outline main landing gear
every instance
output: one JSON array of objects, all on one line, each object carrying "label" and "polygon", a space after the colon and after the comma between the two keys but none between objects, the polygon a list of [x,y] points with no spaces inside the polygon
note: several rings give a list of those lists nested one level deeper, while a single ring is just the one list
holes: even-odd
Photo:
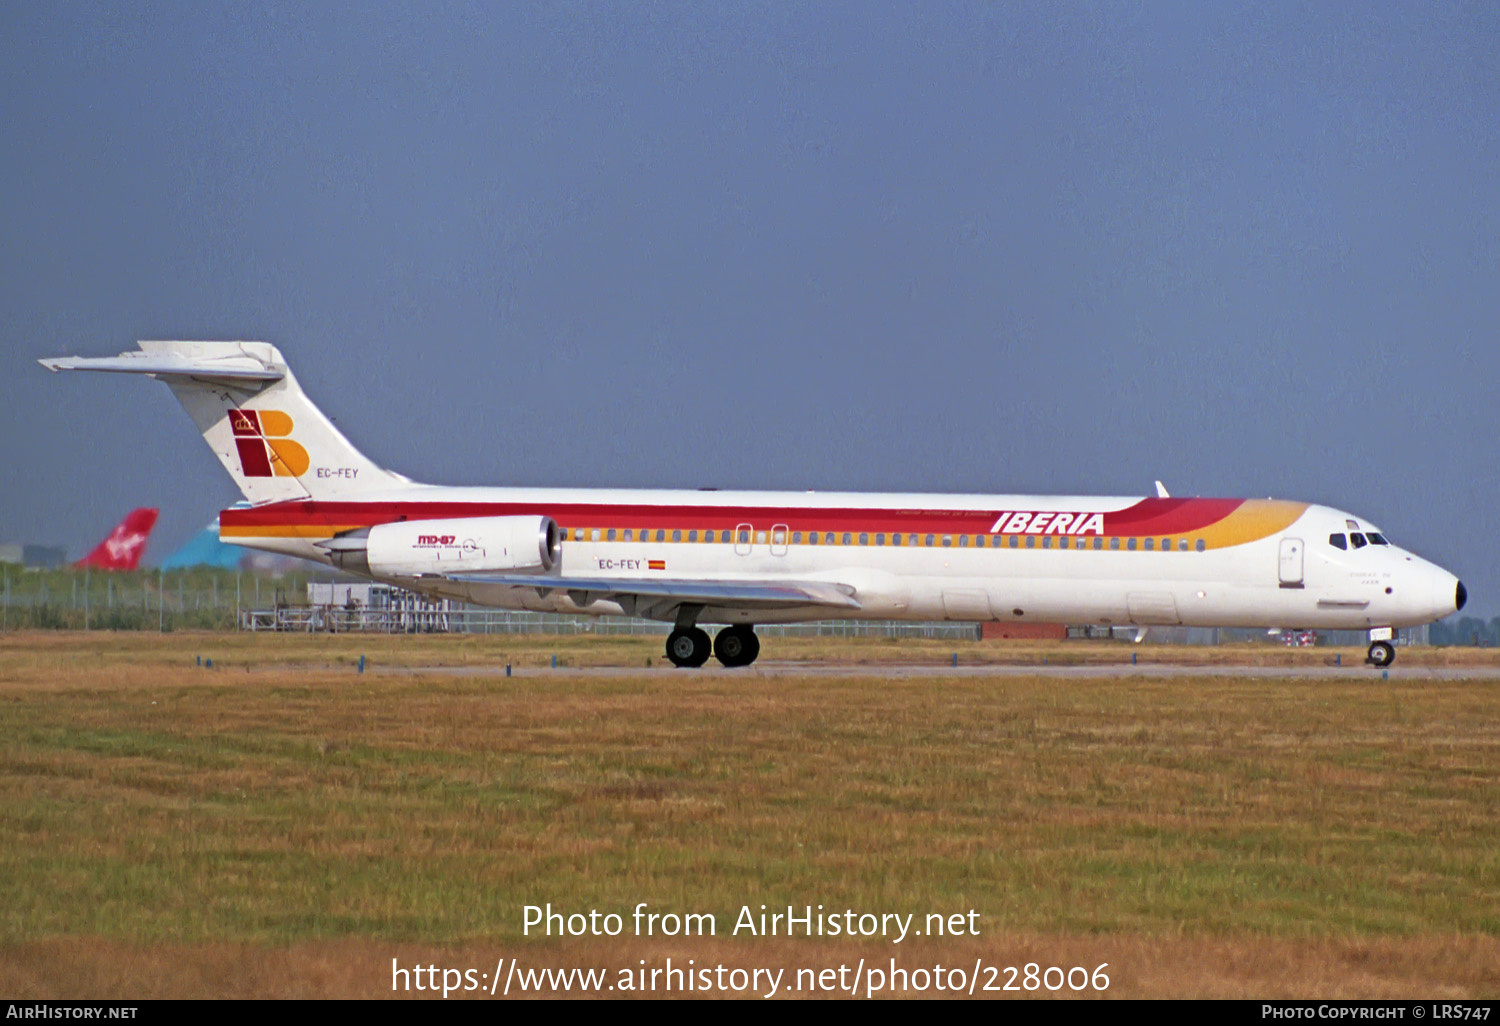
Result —
[{"label": "main landing gear", "polygon": [[719,632],[714,643],[714,654],[725,667],[738,667],[751,665],[758,656],[760,647],[758,638],[751,626],[729,626]]},{"label": "main landing gear", "polygon": [[723,628],[711,644],[707,632],[695,626],[678,626],[668,637],[666,644],[666,656],[675,666],[694,668],[704,665],[712,652],[725,667],[748,666],[758,657],[760,645],[752,626],[738,625]]}]

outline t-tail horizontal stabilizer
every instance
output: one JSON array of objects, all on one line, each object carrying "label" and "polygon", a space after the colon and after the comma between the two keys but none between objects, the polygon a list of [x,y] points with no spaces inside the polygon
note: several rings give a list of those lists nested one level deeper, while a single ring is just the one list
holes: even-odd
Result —
[{"label": "t-tail horizontal stabilizer", "polygon": [[277,348],[265,342],[141,341],[137,351],[104,358],[65,357],[40,360],[50,371],[81,370],[139,374],[163,380],[172,390],[246,498],[253,503],[290,500],[337,500],[408,484],[404,478],[380,468],[363,456],[306,397]]}]

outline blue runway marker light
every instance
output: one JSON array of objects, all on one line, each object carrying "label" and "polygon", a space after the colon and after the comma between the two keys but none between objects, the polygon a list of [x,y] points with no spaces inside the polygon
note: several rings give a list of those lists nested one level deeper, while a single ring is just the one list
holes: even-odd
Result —
[{"label": "blue runway marker light", "polygon": [[1336,653],[1335,658],[1335,666],[1341,666],[1341,653]]},{"label": "blue runway marker light", "polygon": [[209,658],[204,661],[204,668],[212,668],[212,660],[213,659]]},{"label": "blue runway marker light", "polygon": [[512,675],[512,667],[510,663],[507,663],[505,669],[505,676],[509,679]]},{"label": "blue runway marker light", "polygon": [[551,658],[551,667],[556,670],[558,663],[556,654],[553,654]]},{"label": "blue runway marker light", "polygon": [[364,671],[365,665],[365,655],[361,654],[358,664],[358,671],[361,675]]},{"label": "blue runway marker light", "polygon": [[1131,661],[1132,665],[1137,665],[1137,661],[1138,653],[1132,652],[1131,655]]},{"label": "blue runway marker light", "polygon": [[196,665],[200,668],[203,664],[201,655],[199,655],[195,657],[196,659]]},{"label": "blue runway marker light", "polygon": [[958,664],[958,655],[955,651],[952,655],[952,666],[956,668]]}]

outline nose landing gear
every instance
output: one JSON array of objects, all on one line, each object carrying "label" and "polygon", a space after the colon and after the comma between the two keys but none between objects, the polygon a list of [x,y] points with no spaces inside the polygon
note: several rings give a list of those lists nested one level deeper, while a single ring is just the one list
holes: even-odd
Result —
[{"label": "nose landing gear", "polygon": [[1380,668],[1388,667],[1395,659],[1395,649],[1389,641],[1379,640],[1371,643],[1368,648],[1366,662],[1375,667]]}]

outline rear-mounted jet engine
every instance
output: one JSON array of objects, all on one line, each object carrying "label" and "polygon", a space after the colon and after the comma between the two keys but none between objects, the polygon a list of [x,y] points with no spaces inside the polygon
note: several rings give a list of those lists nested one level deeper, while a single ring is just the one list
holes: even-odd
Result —
[{"label": "rear-mounted jet engine", "polygon": [[554,519],[541,515],[394,522],[342,534],[320,544],[336,566],[355,572],[392,577],[474,572],[525,571],[548,572],[556,566],[560,551],[560,533]]}]

